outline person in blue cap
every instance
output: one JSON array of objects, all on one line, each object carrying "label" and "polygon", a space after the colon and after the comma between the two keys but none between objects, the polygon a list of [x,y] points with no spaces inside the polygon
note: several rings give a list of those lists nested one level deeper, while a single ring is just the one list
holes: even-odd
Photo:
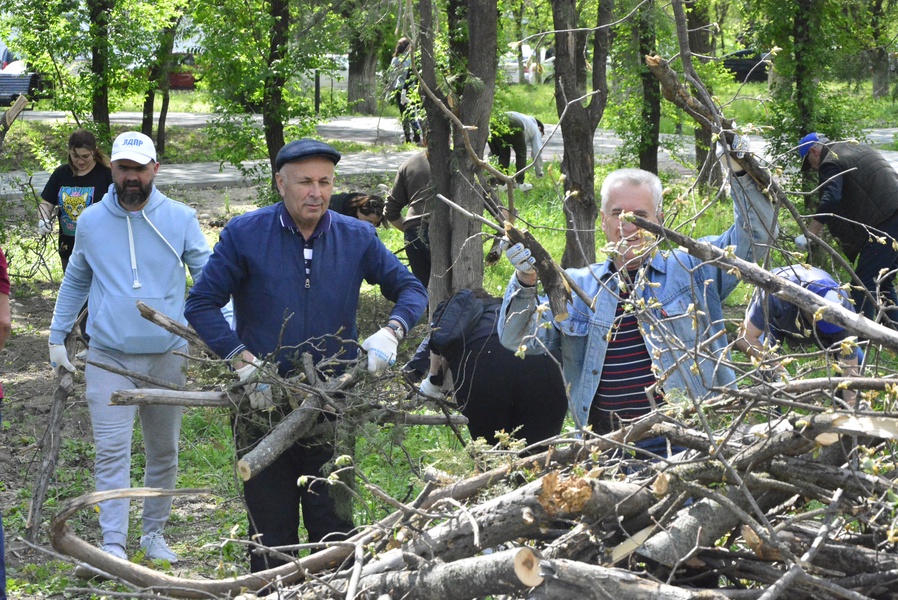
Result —
[{"label": "person in blue cap", "polygon": [[[853,335],[840,326],[821,320],[814,320],[813,313],[758,288],[747,309],[740,336],[736,341],[736,347],[750,356],[761,357],[765,349],[781,345],[787,340],[801,345],[810,344],[838,353],[842,376],[854,376],[859,374],[859,366],[863,358],[863,353],[859,346],[852,344],[850,353],[845,353],[841,348],[842,342]],[[796,264],[773,269],[771,273],[815,293],[825,300],[853,311],[848,295],[828,272],[815,267]],[[856,400],[856,392],[843,389],[843,399],[853,405]]]},{"label": "person in blue cap", "polygon": [[[812,234],[819,235],[824,225],[837,240],[849,262],[858,264],[854,270],[866,289],[856,288],[851,294],[856,306],[868,318],[876,318],[880,309],[867,299],[866,291],[885,302],[885,317],[893,321],[898,320],[898,297],[894,288],[898,259],[898,174],[881,153],[869,146],[853,142],[833,142],[818,133],[811,133],[800,139],[798,150],[804,168],[818,172],[820,187],[819,205],[807,228]],[[808,250],[808,239],[803,233],[794,240],[800,250]]]},{"label": "person in blue cap", "polygon": [[[428,301],[426,289],[378,238],[373,224],[328,210],[340,153],[326,143],[306,138],[286,144],[275,157],[276,184],[283,201],[234,218],[224,228],[203,273],[189,294],[185,312],[188,321],[211,349],[232,365],[241,381],[250,381],[246,389],[251,410],[236,415],[238,455],[246,454],[292,409],[287,398],[274,397],[271,388],[259,379],[267,363],[283,378],[298,374],[301,355],[308,352],[324,377],[334,375],[359,354],[356,316],[362,282],[379,285],[382,294],[394,304],[388,322],[360,345],[367,353],[367,369],[378,374],[394,363],[399,342],[424,313]],[[333,458],[334,449],[331,443],[312,445],[301,439],[244,484],[244,496],[249,515],[249,535],[266,547],[299,544],[300,508],[310,543],[348,532],[353,528],[350,511],[340,511],[325,482],[297,486],[300,477],[322,477],[322,467]],[[278,557],[253,553],[249,556],[253,573],[288,562]],[[232,328],[219,311],[232,295],[236,328]],[[323,359],[336,357],[327,368],[320,365]]]}]

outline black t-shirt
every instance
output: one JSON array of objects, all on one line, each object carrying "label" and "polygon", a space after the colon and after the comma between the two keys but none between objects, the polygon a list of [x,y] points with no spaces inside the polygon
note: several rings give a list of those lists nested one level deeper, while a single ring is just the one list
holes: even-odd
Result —
[{"label": "black t-shirt", "polygon": [[98,163],[90,172],[82,176],[76,176],[68,164],[62,165],[52,173],[41,195],[42,199],[58,207],[60,239],[69,238],[74,238],[77,220],[81,213],[89,206],[101,200],[112,181],[111,169]]}]

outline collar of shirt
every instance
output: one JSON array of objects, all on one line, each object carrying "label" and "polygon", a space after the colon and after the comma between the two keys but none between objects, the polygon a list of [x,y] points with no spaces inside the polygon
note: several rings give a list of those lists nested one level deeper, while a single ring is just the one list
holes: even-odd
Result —
[{"label": "collar of shirt", "polygon": [[[304,238],[287,211],[283,202],[281,202],[278,211],[278,216],[282,227]],[[315,229],[309,239],[304,241],[310,242],[328,231],[331,224],[331,215],[330,211],[325,211],[322,217],[317,224]]]}]

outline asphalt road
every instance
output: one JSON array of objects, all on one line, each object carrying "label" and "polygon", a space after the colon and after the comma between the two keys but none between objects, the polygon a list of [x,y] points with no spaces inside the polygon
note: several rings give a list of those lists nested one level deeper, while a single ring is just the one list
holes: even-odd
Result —
[{"label": "asphalt road", "polygon": [[[318,132],[323,138],[346,140],[372,145],[372,152],[346,153],[338,166],[338,174],[394,173],[414,151],[390,152],[380,150],[377,146],[394,145],[400,141],[402,132],[398,119],[383,117],[340,117],[318,126]],[[179,187],[244,186],[248,182],[234,166],[215,162],[182,164],[166,164],[163,159],[156,181],[159,188]],[[29,176],[23,172],[13,172],[0,175],[0,197],[7,199],[21,197],[23,186],[29,182]],[[563,153],[563,143],[560,130],[549,124],[542,154],[545,161],[560,161]],[[188,128],[205,126],[212,118],[212,114],[180,113],[168,113],[167,124]],[[618,138],[609,131],[597,130],[594,139],[595,154],[599,156],[612,154],[619,144]],[[28,120],[65,120],[68,116],[63,112],[26,111],[19,117]],[[111,122],[118,124],[139,126],[142,115],[136,112],[122,112],[111,115]],[[867,132],[871,141],[881,143],[894,141],[898,127]],[[673,159],[667,151],[662,151],[660,158],[662,168],[688,172]],[[49,173],[39,172],[30,177],[30,184],[39,194],[49,177]],[[760,137],[751,137],[752,149],[764,157],[764,146]],[[898,171],[898,152],[884,152],[888,159]],[[690,139],[683,144],[686,159],[691,158],[692,146]]]}]

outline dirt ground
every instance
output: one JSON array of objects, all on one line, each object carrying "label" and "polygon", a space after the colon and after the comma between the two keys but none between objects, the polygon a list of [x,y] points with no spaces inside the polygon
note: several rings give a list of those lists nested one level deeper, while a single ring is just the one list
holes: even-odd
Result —
[{"label": "dirt ground", "polygon": [[[0,434],[0,507],[4,519],[7,568],[9,577],[22,578],[17,572],[24,567],[45,563],[52,557],[23,543],[26,515],[20,509],[29,498],[41,466],[41,444],[46,432],[56,381],[48,363],[47,347],[50,323],[59,282],[49,282],[42,276],[28,280],[13,280],[11,300],[13,333],[0,356],[0,375],[6,394],[2,409],[2,430]],[[75,392],[65,407],[63,437],[67,445],[83,444],[85,452],[65,452],[81,458],[58,464],[58,469],[63,470],[70,485],[84,491],[92,491],[92,436],[89,416],[84,396],[84,375],[78,371]],[[213,244],[219,229],[233,216],[252,209],[256,191],[253,187],[165,190],[170,197],[183,201],[195,208],[201,223],[210,233]],[[44,522],[55,512],[56,504],[73,496],[70,490],[51,485],[44,514]],[[176,499],[176,508],[181,511],[208,511],[207,501],[198,499]],[[43,530],[38,543],[44,548],[50,549],[47,532]],[[95,533],[84,532],[84,538],[93,542]],[[45,598],[15,594],[11,598]],[[96,523],[95,518],[87,514],[85,523]],[[16,271],[17,265],[11,265],[11,270]]]}]

